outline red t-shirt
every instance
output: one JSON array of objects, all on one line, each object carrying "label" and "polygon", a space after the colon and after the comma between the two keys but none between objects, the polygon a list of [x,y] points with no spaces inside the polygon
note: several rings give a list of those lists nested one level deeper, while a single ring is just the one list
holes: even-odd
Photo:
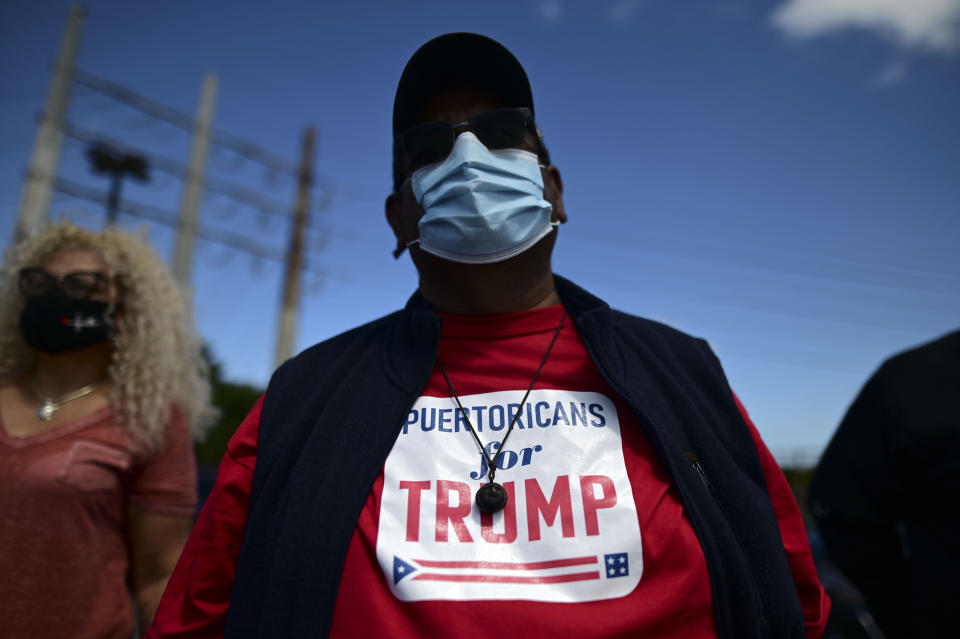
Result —
[{"label": "red t-shirt", "polygon": [[[529,636],[625,637],[638,635],[713,638],[716,634],[711,590],[703,553],[678,496],[629,409],[602,379],[568,317],[502,453],[496,478],[511,498],[503,512],[484,517],[472,503],[475,490],[486,480],[479,450],[438,366],[413,407],[361,513],[347,553],[331,627],[331,637],[465,636],[493,623],[498,633]],[[168,586],[149,637],[212,637],[222,633],[255,463],[257,430],[261,405],[259,401],[231,441],[213,492]],[[477,434],[490,453],[495,453],[564,312],[560,306],[495,317],[444,316],[438,356]],[[828,604],[816,576],[799,512],[783,476],[753,430],[812,638],[822,633]]]},{"label": "red t-shirt", "polygon": [[127,532],[127,507],[192,518],[196,505],[196,467],[189,429],[181,413],[176,412],[166,431],[164,444],[151,455],[136,454],[129,431],[116,421],[114,411],[107,407],[73,423],[26,437],[10,437],[0,420],[0,550],[0,637],[130,639],[134,630],[134,611],[128,588],[129,561]]}]

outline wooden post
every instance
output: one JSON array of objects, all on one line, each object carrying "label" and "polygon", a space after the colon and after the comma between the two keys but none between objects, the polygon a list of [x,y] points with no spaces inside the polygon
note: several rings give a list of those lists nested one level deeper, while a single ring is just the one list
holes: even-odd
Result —
[{"label": "wooden post", "polygon": [[46,106],[36,136],[21,202],[15,241],[37,233],[47,220],[55,176],[59,160],[63,126],[68,105],[74,66],[85,14],[81,7],[75,6],[70,9],[68,25],[64,35],[50,87]]},{"label": "wooden post", "polygon": [[315,130],[311,126],[304,131],[302,141],[302,153],[298,184],[298,191],[286,263],[274,361],[275,367],[292,357],[297,329],[297,318],[300,300],[300,276],[303,265],[304,238],[307,228],[309,205],[313,179],[313,165],[315,150]]}]

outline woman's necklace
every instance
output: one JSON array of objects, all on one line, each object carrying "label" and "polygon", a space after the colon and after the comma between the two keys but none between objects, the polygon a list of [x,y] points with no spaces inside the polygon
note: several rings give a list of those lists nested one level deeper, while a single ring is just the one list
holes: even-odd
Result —
[{"label": "woman's necklace", "polygon": [[64,404],[92,393],[104,384],[103,380],[90,384],[55,399],[47,397],[41,393],[31,385],[31,389],[36,397],[41,403],[37,410],[36,419],[42,421],[48,421],[52,419],[56,411]]},{"label": "woman's necklace", "polygon": [[504,450],[505,445],[522,411],[524,405],[559,335],[566,316],[565,310],[540,364],[523,398],[495,455],[490,457],[470,422],[468,413],[464,408],[439,358],[437,362],[451,392],[464,418],[466,423],[489,467],[488,482],[479,488],[474,498],[481,511],[489,513],[497,513],[506,506],[508,498],[505,489],[498,483],[494,482],[497,460]]}]

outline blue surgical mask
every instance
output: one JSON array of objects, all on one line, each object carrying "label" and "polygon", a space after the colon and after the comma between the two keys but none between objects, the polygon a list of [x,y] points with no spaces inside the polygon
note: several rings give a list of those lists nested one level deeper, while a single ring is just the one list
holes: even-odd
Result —
[{"label": "blue surgical mask", "polygon": [[543,198],[544,184],[537,155],[521,149],[488,150],[471,131],[459,135],[449,156],[442,162],[419,168],[410,178],[415,199],[425,211],[419,222],[420,238],[407,244],[419,243],[421,250],[451,261],[476,264],[497,262],[508,259],[530,248],[549,233],[558,224],[551,222],[552,205]]}]

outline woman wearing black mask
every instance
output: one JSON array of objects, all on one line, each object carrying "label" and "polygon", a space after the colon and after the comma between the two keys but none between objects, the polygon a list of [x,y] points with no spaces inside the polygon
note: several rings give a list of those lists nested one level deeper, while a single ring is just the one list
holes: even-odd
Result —
[{"label": "woman wearing black mask", "polygon": [[166,267],[145,243],[115,228],[96,234],[65,223],[49,228],[11,248],[0,275],[0,513],[0,618],[10,636],[51,637],[130,637],[134,628],[134,605],[142,627],[148,626],[165,584],[190,529],[196,493],[191,434],[197,435],[212,417],[206,370],[184,301]]}]

